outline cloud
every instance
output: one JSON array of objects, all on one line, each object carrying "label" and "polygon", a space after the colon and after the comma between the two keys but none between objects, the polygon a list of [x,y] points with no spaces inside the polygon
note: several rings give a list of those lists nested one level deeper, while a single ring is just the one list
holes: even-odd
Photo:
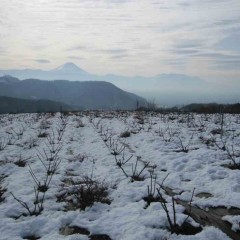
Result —
[{"label": "cloud", "polygon": [[233,70],[238,70],[239,72],[240,60],[240,55],[236,54],[232,55],[233,54],[228,54],[220,53],[214,52],[216,53],[206,53],[196,54],[193,56],[202,58],[207,62],[209,62],[210,66],[210,68],[215,69],[217,69],[221,71],[226,70],[230,71]]},{"label": "cloud", "polygon": [[118,59],[130,57],[129,56],[128,54],[118,54],[116,55],[111,56],[112,59]]},{"label": "cloud", "polygon": [[121,3],[119,4],[124,3],[122,4],[127,3],[128,3],[134,0],[107,0],[107,2],[114,3],[119,3],[117,4]]},{"label": "cloud", "polygon": [[212,52],[210,53],[205,53],[195,54],[196,57],[203,57],[215,59],[220,60],[218,59],[225,60],[236,60],[240,59],[240,55],[235,55],[220,53],[216,52]]},{"label": "cloud", "polygon": [[199,50],[193,49],[175,49],[173,50],[172,51],[172,52],[177,54],[184,55],[194,54],[199,52]]},{"label": "cloud", "polygon": [[91,47],[81,46],[77,45],[79,46],[75,46],[67,49],[67,51],[80,51],[87,52],[93,54],[97,54],[101,53],[99,54],[114,55],[121,55],[125,54],[128,50],[127,49],[115,48],[108,48],[104,49],[96,47],[97,48]]},{"label": "cloud", "polygon": [[235,18],[237,19],[226,19],[215,22],[215,25],[224,26],[235,25],[236,23],[238,26],[240,22],[240,18]]},{"label": "cloud", "polygon": [[201,41],[197,39],[195,40],[181,40],[174,43],[173,47],[168,50],[171,54],[182,56],[186,56],[193,55],[200,53],[201,53],[202,49],[206,48],[205,47],[202,41]]},{"label": "cloud", "polygon": [[50,61],[45,59],[34,59],[33,61],[37,62],[38,63],[45,64],[50,63]]},{"label": "cloud", "polygon": [[220,49],[227,50],[234,52],[240,52],[240,33],[238,34],[234,34],[224,38],[225,39],[220,40],[216,45],[216,47]]},{"label": "cloud", "polygon": [[240,58],[239,60],[222,61],[216,61],[212,66],[213,69],[219,69],[227,71],[235,70],[239,71],[240,62]]},{"label": "cloud", "polygon": [[38,44],[34,45],[30,45],[29,47],[33,50],[43,50],[49,47],[52,47],[48,44]]},{"label": "cloud", "polygon": [[99,49],[96,51],[109,54],[113,55],[111,54],[115,55],[113,54],[120,54],[128,52],[127,51],[127,49]]},{"label": "cloud", "polygon": [[191,3],[189,2],[184,2],[177,4],[181,7],[187,7],[191,6]]},{"label": "cloud", "polygon": [[[180,72],[189,75],[193,74],[202,77],[207,76],[207,78],[221,76],[222,72],[211,68],[225,64],[233,69],[235,60],[238,64],[238,58],[233,57],[239,53],[238,44],[239,38],[235,39],[235,35],[240,28],[239,10],[240,6],[239,0],[174,0],[170,1],[160,0],[99,0],[54,0],[50,1],[27,0],[23,1],[13,0],[0,0],[0,20],[1,24],[0,47],[0,52],[4,52],[1,61],[2,67],[29,65],[29,68],[38,67],[38,63],[44,63],[50,67],[72,59],[78,60],[93,72],[100,74],[112,73],[131,76],[136,75],[152,76],[164,72]],[[47,59],[51,59],[51,63],[43,61],[42,56]],[[26,62],[22,63],[22,56],[26,56]],[[5,49],[12,50],[7,53]]]},{"label": "cloud", "polygon": [[74,51],[83,50],[87,50],[89,49],[85,46],[77,45],[78,46],[73,46],[69,48],[65,49],[68,51]]},{"label": "cloud", "polygon": [[201,40],[200,42],[197,38],[196,40],[186,40],[176,44],[175,47],[176,48],[186,49],[191,48],[196,48],[203,47],[203,44]]},{"label": "cloud", "polygon": [[186,64],[186,60],[182,59],[169,59],[171,60],[166,60],[162,62],[167,65],[178,66],[182,66]]},{"label": "cloud", "polygon": [[7,50],[1,47],[0,48],[0,53],[1,55],[5,55],[9,53]]},{"label": "cloud", "polygon": [[83,57],[73,56],[69,56],[66,58],[72,59],[81,60],[85,59]]}]

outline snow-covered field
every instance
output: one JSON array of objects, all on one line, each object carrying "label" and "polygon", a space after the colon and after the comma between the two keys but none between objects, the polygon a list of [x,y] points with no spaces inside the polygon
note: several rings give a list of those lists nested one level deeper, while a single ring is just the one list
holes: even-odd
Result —
[{"label": "snow-covered field", "polygon": [[[189,206],[200,208],[206,211],[221,208],[225,214],[219,218],[228,225],[234,234],[240,234],[240,115],[233,115],[161,114],[130,112],[89,112],[68,115],[52,114],[34,114],[0,115],[0,239],[79,239],[146,240],[188,239],[205,240],[232,239],[221,230],[213,226],[207,225],[193,235],[187,235],[191,225],[198,229],[201,225],[190,217],[181,203],[185,203]],[[182,230],[187,221],[187,230]]]}]

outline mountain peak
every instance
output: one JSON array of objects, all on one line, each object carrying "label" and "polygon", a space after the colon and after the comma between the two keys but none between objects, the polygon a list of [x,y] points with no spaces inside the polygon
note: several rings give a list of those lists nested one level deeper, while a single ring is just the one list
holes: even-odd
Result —
[{"label": "mountain peak", "polygon": [[71,72],[77,72],[86,73],[85,71],[80,68],[75,64],[71,62],[68,62],[60,66],[53,70],[56,71]]},{"label": "mountain peak", "polygon": [[19,82],[19,79],[11,76],[12,75],[5,75],[1,77],[0,78],[0,83],[14,83]]}]

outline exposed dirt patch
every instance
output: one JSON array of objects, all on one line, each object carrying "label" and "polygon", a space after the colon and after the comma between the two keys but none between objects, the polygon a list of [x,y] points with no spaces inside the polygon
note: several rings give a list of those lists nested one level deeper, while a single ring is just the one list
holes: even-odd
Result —
[{"label": "exposed dirt patch", "polygon": [[166,204],[166,200],[162,198],[159,196],[145,196],[147,197],[143,197],[143,199],[146,203],[145,209],[146,208],[149,206],[150,206],[151,203],[156,202],[165,202]]},{"label": "exposed dirt patch", "polygon": [[235,165],[230,163],[231,164],[225,164],[221,165],[222,167],[227,168],[233,170],[240,170],[240,163],[239,165]]},{"label": "exposed dirt patch", "polygon": [[92,240],[112,240],[108,235],[102,234],[95,234],[97,235],[93,235],[89,236],[89,239]]},{"label": "exposed dirt patch", "polygon": [[66,236],[76,234],[88,235],[91,233],[88,230],[82,227],[74,226],[64,226],[66,227],[62,227],[59,231],[60,234]]},{"label": "exposed dirt patch", "polygon": [[[75,234],[79,234],[89,236],[89,239],[92,240],[112,240],[108,235],[104,234],[96,234],[90,235],[90,232],[86,229],[82,227],[76,226],[64,226],[66,227],[62,227],[59,231],[60,234],[66,236]],[[29,239],[28,237],[27,239]]]},{"label": "exposed dirt patch", "polygon": [[203,198],[210,198],[214,196],[210,193],[205,192],[201,192],[201,193],[196,194],[196,197]]},{"label": "exposed dirt patch", "polygon": [[[191,206],[188,202],[175,198],[176,203],[181,205],[185,207],[185,213],[189,215],[191,217],[198,223],[203,226],[213,226],[218,228],[221,230],[232,239],[235,240],[239,240],[240,238],[240,234],[239,232],[235,232],[231,229],[232,225],[228,222],[222,220],[222,217],[226,215],[240,215],[240,209],[232,207],[233,208],[227,208],[223,206],[209,208],[207,211],[198,207],[199,206]],[[176,194],[174,191],[169,188],[164,188],[166,193],[170,196],[175,196]]]},{"label": "exposed dirt patch", "polygon": [[41,238],[42,237],[38,237],[34,235],[31,235],[23,237],[23,239],[32,240],[36,240]]},{"label": "exposed dirt patch", "polygon": [[195,235],[200,232],[202,231],[202,227],[199,226],[199,227],[192,226],[190,223],[186,222],[185,222],[180,226],[176,225],[172,231],[173,232],[179,235]]}]

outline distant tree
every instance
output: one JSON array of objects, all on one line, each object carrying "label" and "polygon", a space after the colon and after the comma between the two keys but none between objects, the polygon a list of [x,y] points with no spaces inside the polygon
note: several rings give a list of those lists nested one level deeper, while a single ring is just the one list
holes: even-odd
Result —
[{"label": "distant tree", "polygon": [[136,103],[136,110],[139,109],[139,100],[137,98]]},{"label": "distant tree", "polygon": [[148,100],[148,103],[147,107],[149,111],[155,111],[157,108],[157,106],[155,102],[155,98],[154,98],[150,100]]}]

